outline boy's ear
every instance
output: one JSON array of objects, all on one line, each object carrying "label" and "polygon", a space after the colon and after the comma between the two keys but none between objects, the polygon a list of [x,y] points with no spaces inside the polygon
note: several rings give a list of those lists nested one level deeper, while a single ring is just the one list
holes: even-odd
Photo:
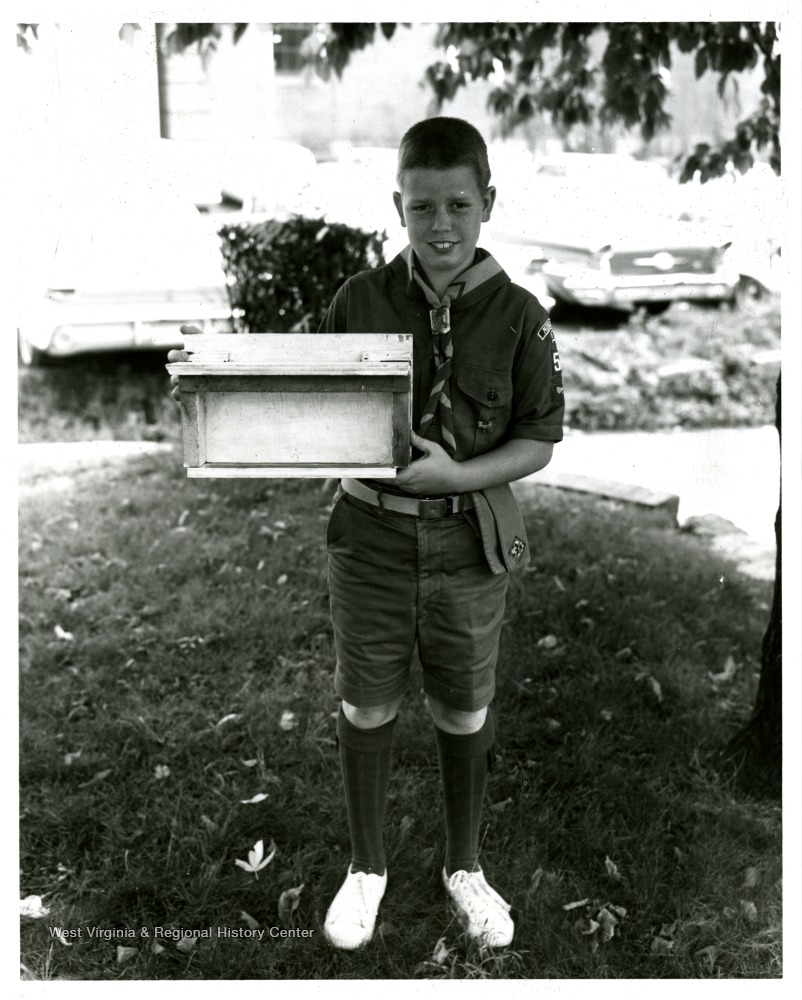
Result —
[{"label": "boy's ear", "polygon": [[482,222],[488,222],[490,218],[495,201],[496,195],[496,191],[495,187],[491,185],[487,189],[484,195],[483,200]]},{"label": "boy's ear", "polygon": [[400,192],[396,191],[393,194],[393,201],[399,216],[399,219],[402,227],[406,227],[406,224],[403,212],[402,196]]}]

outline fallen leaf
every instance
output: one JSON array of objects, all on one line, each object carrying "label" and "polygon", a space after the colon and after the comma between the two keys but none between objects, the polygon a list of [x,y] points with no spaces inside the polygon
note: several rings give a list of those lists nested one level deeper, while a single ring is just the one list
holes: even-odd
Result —
[{"label": "fallen leaf", "polygon": [[744,873],[743,887],[750,888],[754,888],[759,883],[759,873],[757,867],[748,867]]},{"label": "fallen leaf", "polygon": [[640,671],[635,677],[636,682],[643,681],[645,680],[659,702],[662,702],[662,689],[660,683],[650,674],[645,671]]},{"label": "fallen leaf", "polygon": [[110,768],[96,773],[92,778],[85,782],[79,784],[78,788],[84,788],[101,782],[107,778],[112,772]]},{"label": "fallen leaf", "polygon": [[278,903],[278,909],[279,917],[285,927],[291,927],[293,922],[292,918],[298,906],[300,895],[306,883],[302,883],[300,886],[288,889],[281,893]]},{"label": "fallen leaf", "polygon": [[724,683],[733,679],[737,671],[737,666],[731,654],[726,659],[722,672],[715,674],[708,672],[708,676],[714,684]]},{"label": "fallen leaf", "polygon": [[616,652],[615,657],[618,662],[627,662],[633,659],[634,655],[633,651],[631,647],[624,647]]},{"label": "fallen leaf", "polygon": [[741,916],[750,923],[756,921],[758,916],[757,909],[753,901],[747,900],[740,900],[739,905],[739,911]]},{"label": "fallen leaf", "polygon": [[285,585],[288,581],[288,575],[286,574],[282,574],[277,578],[276,583],[279,587]]},{"label": "fallen leaf", "polygon": [[678,923],[676,920],[668,924],[662,924],[659,934],[662,937],[669,939],[673,938],[677,928]]},{"label": "fallen leaf", "polygon": [[163,953],[166,949],[154,939],[151,944],[150,949],[153,954],[156,955]]},{"label": "fallen leaf", "polygon": [[194,949],[197,943],[197,938],[193,936],[183,936],[176,944],[176,949],[183,953],[188,953]]},{"label": "fallen leaf", "polygon": [[180,515],[177,524],[178,527],[182,527],[185,523],[186,520],[189,515],[190,511],[188,509],[184,509]]},{"label": "fallen leaf", "polygon": [[258,763],[258,759],[251,759],[245,760],[241,759],[242,765],[249,768],[256,766]]},{"label": "fallen leaf", "polygon": [[562,905],[565,911],[570,911],[578,908],[584,906],[588,905],[589,901],[590,900],[587,898]]},{"label": "fallen leaf", "polygon": [[718,955],[718,947],[715,945],[710,945],[705,948],[698,950],[695,954],[705,960],[710,970],[714,969],[715,962]]},{"label": "fallen leaf", "polygon": [[230,713],[221,718],[215,725],[215,728],[219,728],[226,723],[232,721],[236,721],[240,719],[241,715],[233,713]]},{"label": "fallen leaf", "polygon": [[264,859],[264,841],[260,839],[249,853],[247,862],[237,859],[235,860],[235,864],[245,870],[256,874],[265,867],[273,860],[277,849],[274,841],[271,840],[270,847],[270,854]]},{"label": "fallen leaf", "polygon": [[494,812],[500,812],[504,810],[513,803],[513,799],[510,797],[504,800],[490,805],[490,810]]},{"label": "fallen leaf", "polygon": [[64,946],[71,947],[73,942],[69,941],[61,928],[55,928],[55,938]]},{"label": "fallen leaf", "polygon": [[259,928],[259,922],[245,911],[240,911],[240,918],[246,922],[248,926],[251,930],[255,930]]},{"label": "fallen leaf", "polygon": [[162,780],[170,776],[171,771],[168,765],[162,764],[157,764],[154,770],[154,775],[157,780]]},{"label": "fallen leaf", "polygon": [[608,722],[612,720],[614,714],[608,709],[601,709],[600,714],[603,720]]},{"label": "fallen leaf", "polygon": [[652,954],[669,954],[672,950],[674,946],[674,941],[661,937],[656,937],[652,939],[651,950]]},{"label": "fallen leaf", "polygon": [[409,815],[404,815],[399,824],[400,841],[402,842],[414,824],[414,818]]},{"label": "fallen leaf", "polygon": [[583,935],[593,935],[599,928],[599,923],[589,917],[583,917],[576,922],[575,926]]},{"label": "fallen leaf", "polygon": [[211,818],[204,814],[200,817],[203,824],[208,832],[215,833],[219,831],[219,826]]},{"label": "fallen leaf", "polygon": [[615,862],[613,862],[608,855],[605,859],[605,868],[608,875],[615,880],[621,880],[621,875]]},{"label": "fallen leaf", "polygon": [[612,939],[615,933],[615,929],[619,922],[618,918],[611,913],[606,907],[602,907],[597,914],[598,921],[601,932],[600,936],[602,943],[606,943]]},{"label": "fallen leaf", "polygon": [[530,885],[527,891],[528,895],[535,893],[538,889],[543,879],[544,873],[543,868],[538,867],[531,877]]},{"label": "fallen leaf", "polygon": [[57,623],[54,628],[54,633],[56,638],[60,640],[67,641],[74,641],[74,634],[68,631],[66,631]]},{"label": "fallen leaf", "polygon": [[131,959],[137,954],[137,949],[130,947],[118,945],[117,948],[117,962],[122,963]]},{"label": "fallen leaf", "polygon": [[447,959],[450,952],[445,943],[445,937],[441,937],[437,942],[434,950],[432,959],[435,964],[442,965]]},{"label": "fallen leaf", "polygon": [[285,709],[280,718],[279,723],[280,728],[284,731],[290,731],[296,728],[298,724],[297,718],[294,712]]},{"label": "fallen leaf", "polygon": [[252,798],[240,800],[241,804],[256,804],[261,802],[269,798],[269,793],[261,792],[256,794]]},{"label": "fallen leaf", "polygon": [[63,763],[67,766],[71,766],[73,762],[79,758],[82,753],[82,748],[74,752],[70,752],[66,753],[63,757]]},{"label": "fallen leaf", "polygon": [[378,928],[378,932],[382,938],[393,936],[397,936],[399,932],[395,926],[387,922],[382,922]]},{"label": "fallen leaf", "polygon": [[545,649],[554,649],[558,644],[558,640],[556,636],[552,634],[550,634],[538,640],[537,647]]}]

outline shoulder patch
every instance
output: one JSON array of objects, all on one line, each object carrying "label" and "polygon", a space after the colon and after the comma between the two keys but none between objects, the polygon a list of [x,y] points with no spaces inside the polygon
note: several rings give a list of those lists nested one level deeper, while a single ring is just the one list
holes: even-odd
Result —
[{"label": "shoulder patch", "polygon": [[554,336],[550,318],[547,318],[542,326],[538,332],[538,336],[541,340],[545,340],[550,334],[553,340]]}]

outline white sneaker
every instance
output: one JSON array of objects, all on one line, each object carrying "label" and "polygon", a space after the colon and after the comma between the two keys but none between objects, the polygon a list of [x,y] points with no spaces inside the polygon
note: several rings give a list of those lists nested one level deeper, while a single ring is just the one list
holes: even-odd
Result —
[{"label": "white sneaker", "polygon": [[514,933],[514,923],[509,914],[511,907],[486,881],[481,869],[473,872],[459,870],[448,876],[443,868],[443,881],[459,921],[469,938],[484,946],[503,947],[511,944]]},{"label": "white sneaker", "polygon": [[340,949],[355,950],[368,943],[372,938],[379,907],[387,885],[387,873],[380,875],[352,871],[350,866],[345,880],[330,906],[324,924],[324,934],[331,945]]}]

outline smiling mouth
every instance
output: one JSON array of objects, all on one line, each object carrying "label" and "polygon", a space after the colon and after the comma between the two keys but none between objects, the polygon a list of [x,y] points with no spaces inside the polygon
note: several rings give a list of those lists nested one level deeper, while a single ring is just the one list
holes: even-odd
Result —
[{"label": "smiling mouth", "polygon": [[434,249],[439,250],[447,250],[456,245],[457,245],[457,241],[432,241],[430,244]]}]

